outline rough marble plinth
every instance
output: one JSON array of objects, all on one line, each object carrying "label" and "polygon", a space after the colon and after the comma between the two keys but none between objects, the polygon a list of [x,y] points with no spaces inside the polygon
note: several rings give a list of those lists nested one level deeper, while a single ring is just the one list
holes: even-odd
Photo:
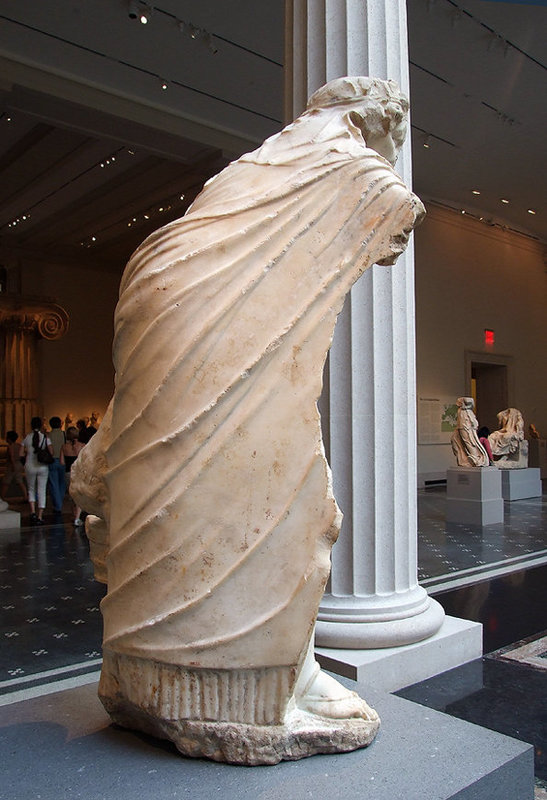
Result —
[{"label": "rough marble plinth", "polygon": [[[367,746],[374,738],[380,726],[378,714],[368,707],[368,718],[331,718],[308,712],[296,706],[294,700],[287,706],[291,676],[285,668],[274,668],[259,670],[193,670],[112,654],[105,651],[99,691],[100,699],[113,720],[122,726],[172,741],[182,754],[243,765],[272,765],[284,760],[295,760],[319,753],[346,752]],[[354,691],[347,695],[363,703]]]},{"label": "rough marble plinth", "polygon": [[298,709],[289,713],[283,725],[256,725],[226,722],[211,722],[196,720],[171,720],[155,717],[125,702],[118,705],[110,702],[105,704],[105,708],[116,723],[131,729],[137,728],[147,734],[172,741],[182,755],[249,766],[277,764],[281,761],[296,760],[320,753],[334,753],[347,752],[368,746],[374,738],[379,728],[379,721],[359,720],[336,720],[321,718]]}]

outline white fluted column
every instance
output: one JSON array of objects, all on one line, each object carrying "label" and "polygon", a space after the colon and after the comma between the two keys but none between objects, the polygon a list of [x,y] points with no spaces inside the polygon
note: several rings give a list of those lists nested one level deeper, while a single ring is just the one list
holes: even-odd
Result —
[{"label": "white fluted column", "polygon": [[[330,355],[329,377],[322,402],[328,453],[333,473],[334,493],[345,515],[340,537],[333,550],[331,579],[319,611],[316,633],[317,645],[338,648],[371,648],[397,646],[419,641],[438,632],[445,612],[417,583],[416,430],[415,391],[414,274],[412,244],[393,267],[374,266],[356,283],[339,318]],[[286,114],[291,120],[304,109],[307,97],[326,81],[349,74],[394,79],[408,96],[409,88],[405,0],[287,0]],[[410,140],[409,136],[395,167],[409,186],[411,182]]]}]

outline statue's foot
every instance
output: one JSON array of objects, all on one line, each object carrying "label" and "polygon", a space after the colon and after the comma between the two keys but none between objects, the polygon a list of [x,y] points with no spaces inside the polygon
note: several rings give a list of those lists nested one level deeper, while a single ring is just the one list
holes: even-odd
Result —
[{"label": "statue's foot", "polygon": [[378,714],[355,692],[347,689],[336,680],[318,668],[308,685],[303,695],[296,700],[298,708],[312,714],[332,719],[352,719],[357,718],[375,722],[379,719]]}]

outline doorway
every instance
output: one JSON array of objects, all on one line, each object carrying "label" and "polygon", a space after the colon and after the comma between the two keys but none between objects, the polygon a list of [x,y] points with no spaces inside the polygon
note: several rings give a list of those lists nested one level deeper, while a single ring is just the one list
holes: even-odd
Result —
[{"label": "doorway", "polygon": [[472,361],[471,366],[471,379],[472,395],[475,401],[475,412],[480,426],[487,426],[492,432],[498,428],[497,416],[498,412],[508,407],[508,368],[506,364],[497,364]]}]

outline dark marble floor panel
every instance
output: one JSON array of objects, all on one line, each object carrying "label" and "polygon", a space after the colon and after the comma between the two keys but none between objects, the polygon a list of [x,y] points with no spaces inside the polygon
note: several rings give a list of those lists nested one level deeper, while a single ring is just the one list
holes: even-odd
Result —
[{"label": "dark marble floor panel", "polygon": [[535,775],[541,782],[547,781],[547,670],[541,670],[522,664],[509,664],[486,657],[478,662],[472,662],[396,692],[397,695],[428,707],[534,745],[535,753]]},{"label": "dark marble floor panel", "polygon": [[542,566],[483,581],[451,591],[433,593],[435,598],[443,607],[448,615],[483,623],[483,651],[488,653],[528,637],[536,635],[547,629],[547,566]]}]

